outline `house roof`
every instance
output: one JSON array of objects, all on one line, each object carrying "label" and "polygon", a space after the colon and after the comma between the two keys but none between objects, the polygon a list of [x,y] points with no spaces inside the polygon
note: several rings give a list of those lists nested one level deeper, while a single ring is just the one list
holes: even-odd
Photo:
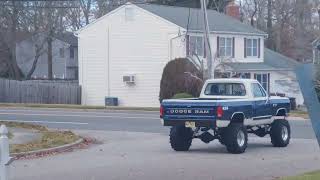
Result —
[{"label": "house roof", "polygon": [[260,63],[228,63],[227,65],[231,67],[234,71],[240,71],[238,72],[245,71],[264,71],[268,70],[272,71],[283,70],[294,70],[296,66],[300,64],[300,63],[279,53],[278,53],[267,48],[265,48],[264,51],[264,62]]},{"label": "house roof", "polygon": [[[71,32],[62,32],[64,33],[59,33],[53,34],[53,38],[55,38],[59,40],[69,44],[73,46],[78,46],[78,38]],[[33,33],[35,34],[25,32],[21,34],[21,33],[16,36],[16,42],[20,42],[30,38],[35,35],[38,34],[42,34],[46,32]]]},{"label": "house roof", "polygon": [[[179,26],[192,31],[203,31],[203,21],[202,19],[203,15],[201,9],[195,8],[191,8],[171,6],[152,4],[135,4],[139,7],[144,9],[165,19]],[[210,31],[215,32],[239,33],[249,34],[253,34],[266,35],[266,33],[257,29],[256,29],[249,25],[247,25],[227,15],[218,12],[214,10],[208,10],[207,12],[210,30]],[[189,19],[189,24],[188,22]]]}]

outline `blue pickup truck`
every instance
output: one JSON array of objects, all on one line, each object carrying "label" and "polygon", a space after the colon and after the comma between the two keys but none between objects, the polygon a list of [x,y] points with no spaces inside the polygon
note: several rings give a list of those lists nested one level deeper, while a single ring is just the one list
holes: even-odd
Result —
[{"label": "blue pickup truck", "polygon": [[258,81],[249,79],[212,79],[205,82],[199,98],[189,99],[169,99],[161,101],[160,114],[161,121],[164,126],[171,126],[170,135],[170,143],[172,148],[177,151],[188,151],[194,138],[198,138],[207,144],[217,138],[221,144],[225,145],[228,152],[238,154],[246,151],[248,139],[248,133],[252,133],[260,137],[264,137],[269,133],[273,146],[278,147],[284,147],[288,145],[290,140],[290,126],[286,118],[290,110],[290,103],[289,99],[284,97],[270,96],[268,94]]}]

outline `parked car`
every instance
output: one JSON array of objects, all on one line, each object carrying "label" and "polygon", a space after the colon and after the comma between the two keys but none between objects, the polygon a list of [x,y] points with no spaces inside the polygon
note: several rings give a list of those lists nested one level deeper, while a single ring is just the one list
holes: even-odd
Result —
[{"label": "parked car", "polygon": [[248,140],[248,133],[252,133],[260,137],[270,134],[272,144],[276,147],[284,147],[288,145],[290,141],[290,134],[291,132],[289,122],[285,119],[290,110],[290,101],[287,97],[270,96],[258,81],[249,79],[214,79],[206,81],[203,87],[199,98],[189,99],[171,99],[165,100],[161,103],[160,114],[161,120],[164,126],[171,126],[170,135],[170,143],[172,148],[177,151],[185,151],[189,150],[193,139],[198,138],[207,143],[217,139],[226,147],[228,152],[233,153],[242,153],[246,151]]}]

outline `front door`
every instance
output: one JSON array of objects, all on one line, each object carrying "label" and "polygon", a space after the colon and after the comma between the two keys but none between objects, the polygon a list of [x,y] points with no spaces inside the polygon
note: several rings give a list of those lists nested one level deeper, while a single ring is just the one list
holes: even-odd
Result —
[{"label": "front door", "polygon": [[271,119],[272,115],[272,109],[271,105],[269,101],[269,98],[267,94],[260,84],[256,83],[253,83],[252,86],[252,90],[254,98],[253,116],[253,120],[264,120]]}]

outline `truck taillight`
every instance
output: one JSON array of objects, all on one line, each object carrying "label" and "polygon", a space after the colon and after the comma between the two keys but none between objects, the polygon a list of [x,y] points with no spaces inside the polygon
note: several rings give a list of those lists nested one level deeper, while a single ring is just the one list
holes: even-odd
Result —
[{"label": "truck taillight", "polygon": [[160,106],[160,118],[162,118],[164,114],[164,110],[163,106]]},{"label": "truck taillight", "polygon": [[223,109],[222,106],[218,106],[217,109],[217,117],[220,118],[222,117],[224,112],[223,113]]}]

